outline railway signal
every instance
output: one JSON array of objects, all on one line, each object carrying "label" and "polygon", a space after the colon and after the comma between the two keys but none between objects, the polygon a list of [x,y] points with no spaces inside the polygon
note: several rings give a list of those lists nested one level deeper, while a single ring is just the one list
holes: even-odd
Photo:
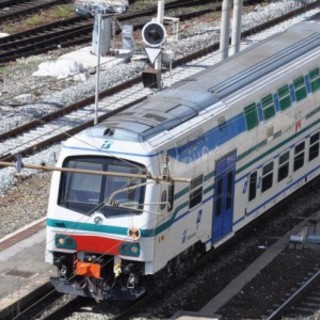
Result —
[{"label": "railway signal", "polygon": [[148,47],[145,49],[150,62],[155,67],[147,69],[142,72],[142,77],[144,86],[150,88],[161,89],[161,58],[162,46],[166,38],[166,31],[163,25],[164,9],[164,1],[158,1],[158,10],[157,21],[152,21],[148,23],[143,27],[142,32],[142,38],[144,42]]},{"label": "railway signal", "polygon": [[150,47],[155,48],[161,48],[161,46],[164,42],[166,36],[166,32],[164,27],[161,23],[155,22],[149,22],[143,27],[142,32],[142,37],[145,44]]}]

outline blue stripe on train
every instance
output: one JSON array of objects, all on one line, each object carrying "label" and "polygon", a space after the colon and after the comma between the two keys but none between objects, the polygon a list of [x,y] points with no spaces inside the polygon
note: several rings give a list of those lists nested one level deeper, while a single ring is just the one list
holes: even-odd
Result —
[{"label": "blue stripe on train", "polygon": [[175,148],[170,149],[168,152],[169,156],[179,161],[186,163],[190,163],[198,159],[210,151],[232,139],[238,135],[246,131],[245,119],[243,114],[240,114],[225,122],[225,123],[206,132],[200,137],[182,146]]}]

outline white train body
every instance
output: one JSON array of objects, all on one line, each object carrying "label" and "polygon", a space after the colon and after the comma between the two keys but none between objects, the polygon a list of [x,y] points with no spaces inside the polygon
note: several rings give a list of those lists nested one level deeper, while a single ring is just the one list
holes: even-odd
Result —
[{"label": "white train body", "polygon": [[[300,23],[292,28],[238,54],[211,68],[204,68],[203,72],[155,95],[126,111],[121,112],[95,127],[86,130],[65,142],[57,166],[148,175],[148,179],[101,176],[90,174],[57,172],[53,174],[48,212],[47,247],[46,260],[58,266],[59,277],[52,280],[59,291],[102,298],[133,299],[144,293],[143,276],[155,274],[166,267],[173,267],[197,254],[200,247],[206,251],[223,243],[236,232],[311,180],[319,175],[320,111],[320,19]],[[189,178],[191,182],[174,181],[176,177]],[[163,180],[150,179],[163,176],[168,179]],[[78,198],[73,195],[77,192],[81,194]],[[163,161],[166,154],[169,162]]]}]

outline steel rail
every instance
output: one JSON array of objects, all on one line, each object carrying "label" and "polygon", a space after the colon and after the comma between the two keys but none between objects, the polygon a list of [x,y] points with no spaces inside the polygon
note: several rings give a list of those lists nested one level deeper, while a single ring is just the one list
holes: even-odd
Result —
[{"label": "steel rail", "polygon": [[[283,21],[284,21],[295,16],[303,13],[308,10],[311,10],[318,7],[320,4],[320,0],[316,0],[314,2],[306,4],[302,7],[291,11],[283,15],[261,24],[254,27],[241,32],[241,39],[264,30],[268,28],[276,25]],[[173,61],[173,67],[176,67],[182,64],[187,63],[197,58],[197,57],[205,55],[215,50],[219,50],[219,42],[216,43],[198,51],[185,57]]]},{"label": "steel rail", "polygon": [[[1,23],[4,23],[5,21],[14,19],[17,20],[26,15],[33,13],[42,9],[52,7],[56,5],[66,3],[70,3],[70,0],[33,0],[35,1],[27,0],[22,1],[6,1],[0,2],[0,15]],[[7,7],[11,9],[8,11],[2,10]]]},{"label": "steel rail", "polygon": [[[34,128],[39,125],[43,124],[51,120],[53,120],[87,106],[95,102],[95,97],[96,96],[92,95],[88,97],[67,106],[62,109],[55,111],[44,116],[38,119],[34,119],[33,121],[27,123],[13,129],[0,134],[0,141],[16,136]],[[130,80],[126,81],[111,88],[104,90],[99,93],[99,99],[107,97],[119,92],[137,83],[141,82],[142,78],[141,75]]]},{"label": "steel rail", "polygon": [[37,37],[37,34],[45,32],[53,29],[60,28],[65,28],[71,25],[79,25],[77,24],[84,25],[82,24],[87,25],[88,23],[88,18],[77,16],[68,19],[60,20],[53,22],[37,27],[24,31],[20,32],[1,38],[0,39],[0,46],[1,50],[4,50],[6,44],[7,45],[12,45],[17,42],[18,43],[25,38],[32,38],[30,39]]},{"label": "steel rail", "polygon": [[264,319],[269,320],[280,319],[284,312],[293,304],[295,300],[306,292],[313,284],[316,281],[320,278],[320,270],[319,270],[309,279],[284,302],[274,311],[266,318]]},{"label": "steel rail", "polygon": [[32,0],[1,0],[0,3],[0,9],[5,8],[6,8],[19,4],[27,2],[29,2]]},{"label": "steel rail", "polygon": [[[79,17],[74,17],[60,22],[56,22],[30,30],[22,32],[0,39],[0,66],[8,62],[18,58],[41,53],[56,49],[58,45],[65,47],[82,44],[90,41],[92,37],[93,20],[91,18]],[[221,10],[221,2],[213,3],[208,0],[183,2],[179,1],[166,5],[166,10],[188,6],[210,2],[213,6],[208,9],[204,9],[194,12],[175,15],[181,20],[185,20],[212,12]],[[152,8],[117,16],[120,22],[151,14],[156,10]],[[142,29],[146,21],[133,23],[134,30]],[[70,28],[65,27],[68,23],[72,24]],[[81,28],[75,25],[73,24],[80,24]],[[260,0],[256,0],[255,2],[260,2]],[[40,37],[36,35],[40,33]],[[47,34],[43,35],[44,31]]]}]

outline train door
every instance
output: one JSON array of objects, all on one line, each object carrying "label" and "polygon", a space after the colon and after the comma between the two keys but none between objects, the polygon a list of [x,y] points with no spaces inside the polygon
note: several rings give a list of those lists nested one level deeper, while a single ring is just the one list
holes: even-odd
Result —
[{"label": "train door", "polygon": [[215,175],[215,179],[213,211],[213,218],[212,235],[213,243],[223,238],[224,236],[232,231],[234,200],[234,184],[235,172],[236,156],[236,152],[233,152],[216,162]]}]

